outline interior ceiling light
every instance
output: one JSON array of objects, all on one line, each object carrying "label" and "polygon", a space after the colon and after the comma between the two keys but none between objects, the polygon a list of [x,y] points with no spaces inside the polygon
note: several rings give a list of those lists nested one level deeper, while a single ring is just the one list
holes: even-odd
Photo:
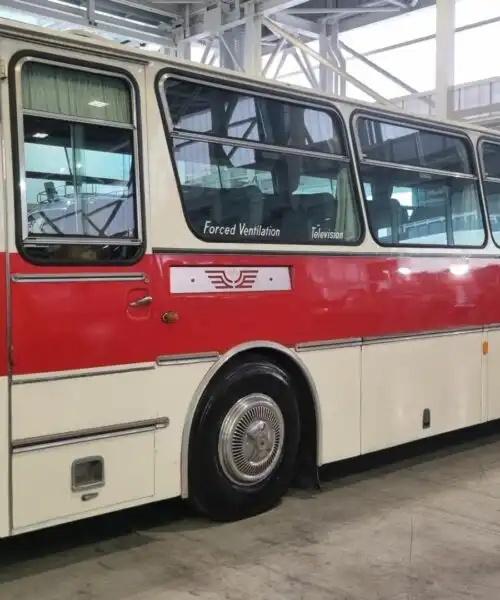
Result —
[{"label": "interior ceiling light", "polygon": [[110,104],[102,101],[94,100],[90,102],[89,101],[89,106],[100,108],[107,106]]}]

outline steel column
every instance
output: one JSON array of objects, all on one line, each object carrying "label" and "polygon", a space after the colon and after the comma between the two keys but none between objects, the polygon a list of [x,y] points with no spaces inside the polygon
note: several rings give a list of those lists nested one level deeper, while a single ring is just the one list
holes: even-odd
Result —
[{"label": "steel column", "polygon": [[254,3],[247,4],[247,20],[244,27],[243,54],[243,67],[245,72],[251,75],[256,76],[261,75],[262,71],[262,55],[261,51],[262,35],[262,16],[256,12]]},{"label": "steel column", "polygon": [[[319,64],[319,86],[322,91],[329,93],[333,93],[334,83],[334,74],[336,79],[339,76],[331,69],[327,68],[325,64]],[[330,58],[330,39],[329,41],[331,27],[326,22],[323,26],[319,39],[319,51],[320,55],[326,58]]]},{"label": "steel column", "polygon": [[453,111],[453,89],[455,72],[455,0],[439,0],[436,4],[436,116],[440,118],[451,118]]}]

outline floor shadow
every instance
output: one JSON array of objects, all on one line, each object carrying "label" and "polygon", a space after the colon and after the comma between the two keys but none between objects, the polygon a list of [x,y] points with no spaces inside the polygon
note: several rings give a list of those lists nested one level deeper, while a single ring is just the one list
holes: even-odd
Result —
[{"label": "floor shadow", "polygon": [[0,540],[0,583],[12,580],[11,566],[16,565],[16,578],[66,566],[93,558],[146,545],[155,541],[147,532],[155,527],[163,526],[189,519],[192,515],[187,505],[179,500],[170,500],[88,519],[6,539]]}]

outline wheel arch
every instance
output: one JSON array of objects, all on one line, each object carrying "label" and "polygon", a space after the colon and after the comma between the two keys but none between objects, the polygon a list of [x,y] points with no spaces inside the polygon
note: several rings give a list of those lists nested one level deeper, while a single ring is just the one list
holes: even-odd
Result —
[{"label": "wheel arch", "polygon": [[223,368],[247,354],[258,353],[273,359],[288,371],[299,387],[299,404],[301,424],[306,426],[305,435],[301,440],[299,460],[308,454],[311,462],[314,458],[314,469],[318,464],[318,458],[320,451],[320,405],[316,387],[307,367],[299,355],[292,349],[275,342],[267,341],[255,341],[244,343],[234,347],[219,357],[207,371],[197,388],[190,403],[185,419],[182,435],[181,452],[181,498],[188,498],[188,485],[189,453],[191,434],[198,410],[204,394],[207,388]]}]

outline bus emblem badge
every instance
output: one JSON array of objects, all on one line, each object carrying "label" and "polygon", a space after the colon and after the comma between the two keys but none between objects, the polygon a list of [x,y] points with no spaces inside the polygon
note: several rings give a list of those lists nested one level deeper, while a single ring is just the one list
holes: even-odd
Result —
[{"label": "bus emblem badge", "polygon": [[170,291],[174,294],[194,294],[264,292],[291,291],[291,275],[289,266],[226,266],[222,267],[214,266],[191,266],[171,266],[170,271]]},{"label": "bus emblem badge", "polygon": [[253,288],[255,282],[258,274],[258,269],[246,269],[230,268],[228,269],[207,269],[205,273],[215,289],[221,290],[238,289],[245,289],[249,290]]}]

